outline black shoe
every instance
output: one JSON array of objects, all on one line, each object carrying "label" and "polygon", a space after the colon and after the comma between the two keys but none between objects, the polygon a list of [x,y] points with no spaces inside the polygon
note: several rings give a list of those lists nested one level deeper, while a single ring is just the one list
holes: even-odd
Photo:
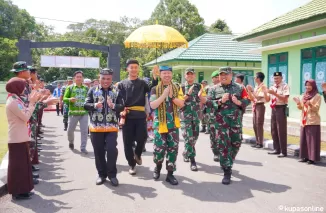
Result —
[{"label": "black shoe", "polygon": [[28,193],[23,193],[25,194],[12,195],[12,199],[17,200],[26,200],[31,198],[32,196]]},{"label": "black shoe", "polygon": [[74,144],[73,143],[69,143],[69,148],[72,150],[74,150]]},{"label": "black shoe", "polygon": [[206,134],[210,134],[209,130],[207,129],[208,130],[204,133]]},{"label": "black shoe", "polygon": [[160,163],[159,165],[157,165],[154,169],[153,177],[156,181],[157,180],[160,178],[160,173],[162,166]]},{"label": "black shoe", "polygon": [[275,150],[271,152],[268,152],[268,154],[275,155],[279,155],[281,153],[279,152],[278,152]]},{"label": "black shoe", "polygon": [[191,171],[198,171],[198,169],[196,163],[194,159],[191,159],[191,162],[190,167]]},{"label": "black shoe", "polygon": [[38,168],[40,167],[38,167],[34,165],[32,165],[32,170],[33,172],[41,170]]},{"label": "black shoe", "polygon": [[44,134],[44,132],[43,131],[39,131],[38,134]]},{"label": "black shoe", "polygon": [[315,164],[315,162],[311,160],[309,160],[308,159],[307,164]]},{"label": "black shoe", "polygon": [[117,186],[119,185],[119,182],[117,178],[115,177],[111,178],[109,178],[111,185],[116,187]]},{"label": "black shoe", "polygon": [[219,156],[215,154],[214,153],[214,158],[212,159],[216,162],[219,162]]},{"label": "black shoe", "polygon": [[222,184],[227,185],[229,185],[231,182],[231,176],[232,172],[231,168],[227,168],[223,169],[224,171],[224,176],[222,180]]},{"label": "black shoe", "polygon": [[307,162],[309,160],[306,158],[304,158],[298,161],[299,162]]},{"label": "black shoe", "polygon": [[166,176],[166,181],[170,183],[172,185],[178,185],[178,182],[176,178],[174,177],[173,172],[170,172],[169,170],[167,177]]},{"label": "black shoe", "polygon": [[251,147],[256,148],[256,146],[259,144],[253,144],[255,145],[251,145]]},{"label": "black shoe", "polygon": [[36,193],[32,192],[27,193],[31,196],[32,196]]},{"label": "black shoe", "polygon": [[203,125],[201,131],[199,132],[203,133],[206,132],[206,127],[207,126]]},{"label": "black shoe", "polygon": [[64,131],[67,131],[68,125],[68,123],[64,123]]},{"label": "black shoe", "polygon": [[96,185],[102,185],[106,180],[106,178],[102,177],[98,177],[96,181]]},{"label": "black shoe", "polygon": [[282,158],[287,157],[287,155],[282,153],[277,156],[278,158]]},{"label": "black shoe", "polygon": [[262,144],[258,144],[254,147],[257,148],[263,148],[263,145]]},{"label": "black shoe", "polygon": [[39,180],[35,178],[33,178],[33,184],[35,185],[39,184]]},{"label": "black shoe", "polygon": [[33,178],[39,178],[39,174],[37,173],[32,173]]}]

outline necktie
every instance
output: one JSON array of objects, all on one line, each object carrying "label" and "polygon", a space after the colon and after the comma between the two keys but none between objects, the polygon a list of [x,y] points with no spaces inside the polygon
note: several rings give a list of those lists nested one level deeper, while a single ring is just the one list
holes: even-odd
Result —
[{"label": "necktie", "polygon": [[[270,106],[273,110],[274,109],[276,105],[277,99],[275,95],[273,95]],[[275,92],[277,92],[278,87],[276,84],[275,88],[276,88]]]},{"label": "necktie", "polygon": [[307,117],[308,106],[305,104],[304,103],[303,110],[303,114],[302,123],[304,127],[306,125]]}]

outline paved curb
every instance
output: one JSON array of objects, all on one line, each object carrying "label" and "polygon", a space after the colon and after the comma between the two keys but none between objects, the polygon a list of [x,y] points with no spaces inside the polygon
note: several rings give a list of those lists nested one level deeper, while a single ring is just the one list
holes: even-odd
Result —
[{"label": "paved curb", "polygon": [[[299,153],[300,147],[299,145],[289,144],[288,143],[287,152],[288,152],[288,156],[299,158]],[[256,142],[256,140],[254,136],[245,135],[244,133],[243,138],[243,142],[251,144],[255,144]],[[266,140],[265,138],[263,146],[264,149],[273,150],[273,140]],[[325,151],[321,151],[320,155],[322,164],[323,163],[326,163],[326,153]]]},{"label": "paved curb", "polygon": [[7,193],[7,176],[8,160],[8,152],[7,152],[2,161],[0,167],[0,197]]}]

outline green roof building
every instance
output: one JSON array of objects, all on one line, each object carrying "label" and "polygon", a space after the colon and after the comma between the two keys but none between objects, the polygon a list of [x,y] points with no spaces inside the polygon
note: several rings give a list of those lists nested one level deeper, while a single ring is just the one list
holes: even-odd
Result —
[{"label": "green roof building", "polygon": [[[229,66],[233,69],[234,73],[241,73],[246,75],[245,82],[246,83],[254,84],[253,76],[256,71],[261,71],[261,54],[248,53],[249,50],[261,47],[261,45],[256,43],[240,42],[235,41],[235,35],[227,34],[211,34],[207,33],[189,42],[188,48],[177,48],[157,58],[157,63],[160,65],[168,65],[173,67],[173,71],[181,74],[182,82],[184,82],[184,72],[186,68],[191,67],[195,69],[197,77],[197,81],[207,80],[211,83],[211,77],[212,72],[224,66]],[[156,59],[144,65],[152,67],[156,64]]]},{"label": "green roof building", "polygon": [[[276,71],[282,71],[284,79],[290,86],[291,96],[289,102],[290,113],[289,118],[300,118],[301,112],[296,109],[296,105],[292,99],[295,96],[301,95],[305,91],[304,82],[308,79],[315,79],[317,83],[320,92],[322,91],[321,84],[326,81],[326,0],[314,0],[304,5],[254,29],[251,31],[235,38],[236,41],[245,42],[262,43],[261,47],[254,48],[247,53],[262,54],[262,70],[268,77],[267,82],[270,87],[273,83],[272,75]],[[326,122],[326,113],[320,113],[323,122]],[[323,104],[319,112],[326,112],[325,104]]]}]

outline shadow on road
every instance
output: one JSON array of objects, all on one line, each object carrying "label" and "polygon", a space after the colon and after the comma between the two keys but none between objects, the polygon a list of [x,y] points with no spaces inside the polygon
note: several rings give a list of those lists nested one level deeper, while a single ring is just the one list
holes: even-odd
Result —
[{"label": "shadow on road", "polygon": [[239,172],[234,170],[233,173],[233,178],[232,185],[226,186],[218,181],[214,182],[196,181],[183,176],[176,175],[179,182],[179,186],[172,186],[161,178],[164,185],[168,188],[172,190],[181,190],[185,196],[188,196],[201,201],[210,202],[219,202],[234,203],[238,202],[254,197],[252,191],[259,191],[267,193],[282,193],[292,188],[285,185],[270,183],[263,181],[258,180],[239,174]]},{"label": "shadow on road", "polygon": [[121,184],[117,187],[115,187],[111,186],[109,182],[106,182],[104,185],[112,190],[112,194],[113,193],[117,195],[129,198],[133,200],[135,200],[135,197],[132,196],[132,194],[138,194],[145,200],[148,198],[155,198],[157,195],[157,193],[155,193],[156,189],[152,187],[148,187],[130,184],[124,184],[126,183]]}]

